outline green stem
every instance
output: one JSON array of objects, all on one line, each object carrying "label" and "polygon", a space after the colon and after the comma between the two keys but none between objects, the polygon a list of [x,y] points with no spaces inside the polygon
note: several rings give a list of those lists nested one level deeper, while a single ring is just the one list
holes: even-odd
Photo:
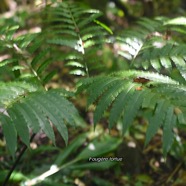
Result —
[{"label": "green stem", "polygon": [[[24,145],[20,153],[19,154],[19,155],[13,165],[8,173],[2,186],[7,186],[8,182],[10,179],[11,175],[15,169],[19,162],[21,158],[27,149],[28,147],[25,145]],[[33,133],[30,139],[30,141],[31,143],[36,134],[34,133]]]}]

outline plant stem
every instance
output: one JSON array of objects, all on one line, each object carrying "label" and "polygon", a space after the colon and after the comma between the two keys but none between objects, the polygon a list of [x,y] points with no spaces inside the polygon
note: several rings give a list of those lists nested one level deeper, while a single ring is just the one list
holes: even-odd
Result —
[{"label": "plant stem", "polygon": [[39,176],[25,182],[24,185],[27,186],[32,186],[39,183],[40,182],[44,180],[48,177],[54,174],[67,167],[77,162],[78,160],[79,162],[79,159],[75,159],[71,161],[66,163],[66,164],[63,165],[59,167],[56,165],[52,168],[52,166],[50,169]]},{"label": "plant stem", "polygon": [[[27,149],[27,145],[26,147],[25,143],[19,154],[16,160],[8,173],[2,186],[6,186],[7,185],[11,175],[14,170],[19,162],[21,158]],[[31,143],[36,134],[34,133],[33,133],[30,139],[30,141]]]}]

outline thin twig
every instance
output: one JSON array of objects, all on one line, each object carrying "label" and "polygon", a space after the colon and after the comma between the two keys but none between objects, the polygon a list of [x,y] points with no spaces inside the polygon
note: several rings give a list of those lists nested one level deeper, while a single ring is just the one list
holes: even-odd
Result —
[{"label": "thin twig", "polygon": [[169,176],[166,182],[167,183],[169,183],[173,177],[179,170],[181,167],[183,163],[184,162],[180,162]]},{"label": "thin twig", "polygon": [[[27,147],[28,146],[24,145],[17,158],[13,165],[8,173],[2,186],[6,186],[7,185],[11,175],[14,170],[19,162],[24,153],[27,149]],[[30,139],[30,141],[31,143],[36,134],[34,133],[33,133]]]}]

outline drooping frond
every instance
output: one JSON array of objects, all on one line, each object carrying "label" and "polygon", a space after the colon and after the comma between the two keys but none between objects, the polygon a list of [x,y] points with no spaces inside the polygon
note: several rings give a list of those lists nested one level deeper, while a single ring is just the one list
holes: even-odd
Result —
[{"label": "drooping frond", "polygon": [[[42,90],[28,93],[23,97],[24,89],[20,90],[21,85],[16,87],[14,83],[14,89],[10,90],[10,97],[13,92],[17,97],[12,98],[11,103],[7,104],[5,100],[4,105],[4,109],[0,114],[0,121],[3,128],[3,132],[7,143],[7,146],[12,155],[15,153],[16,147],[17,134],[28,147],[29,145],[29,129],[32,129],[33,132],[36,133],[40,130],[46,133],[46,134],[55,144],[55,138],[52,125],[53,124],[57,129],[63,138],[66,144],[68,140],[68,135],[67,124],[75,125],[77,117],[78,117],[78,113],[74,106],[65,98],[66,92],[57,89],[53,90],[46,91]],[[12,135],[9,135],[11,131]],[[9,84],[9,89],[11,86]],[[10,128],[10,130],[7,129]]]},{"label": "drooping frond", "polygon": [[109,123],[109,128],[113,127],[120,117],[122,120],[123,132],[125,132],[132,123],[136,116],[138,116],[138,111],[147,109],[151,112],[151,116],[149,119],[149,126],[147,130],[146,139],[146,145],[150,141],[160,127],[163,127],[163,143],[164,155],[168,152],[173,141],[173,129],[176,125],[176,123],[182,124],[186,124],[185,112],[186,102],[182,102],[184,99],[186,92],[186,87],[173,80],[167,76],[161,75],[157,73],[153,73],[141,71],[134,71],[125,71],[113,74],[109,76],[102,76],[93,80],[93,78],[82,80],[79,85],[79,90],[85,89],[89,96],[88,101],[88,105],[92,104],[96,105],[94,116],[94,120],[95,124],[103,117],[105,111],[110,110]]}]

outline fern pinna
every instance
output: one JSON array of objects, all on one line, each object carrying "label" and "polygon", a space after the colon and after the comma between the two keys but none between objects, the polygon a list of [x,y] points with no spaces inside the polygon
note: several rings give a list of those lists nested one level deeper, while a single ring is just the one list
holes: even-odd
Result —
[{"label": "fern pinna", "polygon": [[[179,37],[185,38],[185,18],[167,19],[169,18],[157,18],[153,20],[144,18],[138,22],[138,26],[123,32],[120,36],[117,36],[114,44],[119,45],[118,54],[124,57],[129,63],[131,70],[126,70],[106,76],[94,77],[85,79],[79,82],[78,87],[78,91],[86,90],[88,97],[88,105],[95,104],[94,121],[95,125],[103,116],[106,110],[110,110],[109,121],[109,128],[113,127],[120,118],[122,121],[122,130],[124,134],[132,123],[134,119],[138,114],[141,109],[144,112],[148,111],[148,117],[149,125],[147,129],[145,145],[147,145],[159,128],[163,128],[163,152],[165,156],[170,149],[173,142],[174,136],[173,128],[180,124],[186,124],[186,120],[185,116],[186,112],[185,97],[186,93],[185,80],[186,74],[185,51],[185,46],[184,42],[179,40]],[[135,70],[140,68],[146,69],[145,71]]]}]

